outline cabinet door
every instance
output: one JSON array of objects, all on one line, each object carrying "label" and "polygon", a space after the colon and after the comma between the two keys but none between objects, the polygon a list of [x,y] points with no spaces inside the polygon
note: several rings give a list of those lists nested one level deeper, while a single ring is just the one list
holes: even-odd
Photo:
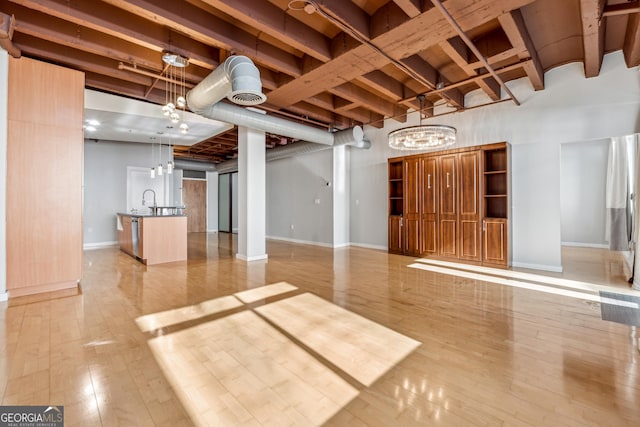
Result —
[{"label": "cabinet door", "polygon": [[402,237],[403,233],[402,226],[402,216],[389,216],[389,226],[388,228],[389,232],[388,241],[389,252],[394,253],[403,254],[403,241]]},{"label": "cabinet door", "polygon": [[501,266],[508,266],[507,226],[507,219],[497,219],[489,218],[484,220],[483,227],[484,233],[483,262],[485,264],[493,264]]},{"label": "cabinet door", "polygon": [[129,254],[133,255],[132,230],[132,222],[130,216],[121,216],[122,226],[123,230],[122,231],[122,240],[120,243],[120,249]]},{"label": "cabinet door", "polygon": [[425,255],[438,255],[438,185],[439,185],[437,161],[437,157],[426,157],[421,160],[422,164],[422,184],[423,188],[422,201],[421,222],[420,227],[421,253]]},{"label": "cabinet door", "polygon": [[439,252],[440,256],[458,258],[459,251],[458,246],[458,229],[457,192],[457,154],[445,155],[440,157],[440,178],[439,182],[440,192],[439,235]]},{"label": "cabinet door", "polygon": [[479,191],[480,151],[461,153],[459,157],[459,233],[460,237],[459,248],[459,255],[460,259],[475,261],[481,261],[481,246],[480,241],[481,237]]},{"label": "cabinet door", "polygon": [[421,177],[421,162],[419,157],[413,157],[405,160],[404,179],[404,211],[403,215],[404,221],[404,252],[407,254],[416,255],[420,255],[420,204],[422,192]]}]

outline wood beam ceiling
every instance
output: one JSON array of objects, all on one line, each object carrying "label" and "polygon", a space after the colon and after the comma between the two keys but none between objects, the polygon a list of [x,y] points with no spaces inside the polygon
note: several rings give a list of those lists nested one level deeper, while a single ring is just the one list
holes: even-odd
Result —
[{"label": "wood beam ceiling", "polygon": [[[407,112],[420,108],[415,95],[427,94],[424,111],[432,113],[434,103],[442,99],[459,110],[465,109],[465,94],[480,87],[493,101],[500,100],[501,90],[496,79],[528,77],[536,91],[544,89],[544,69],[569,61],[584,60],[586,76],[598,75],[602,61],[607,22],[626,23],[625,33],[618,29],[619,46],[611,46],[612,33],[607,37],[607,49],[622,49],[628,67],[640,65],[640,0],[606,5],[606,0],[579,0],[572,2],[554,2],[547,0],[445,0],[440,10],[429,0],[314,0],[316,10],[310,14],[300,10],[303,2],[291,9],[289,0],[103,0],[9,0],[1,3],[0,12],[16,16],[14,42],[24,54],[84,71],[88,87],[160,103],[164,101],[164,92],[151,86],[164,67],[160,54],[167,50],[189,58],[186,79],[188,85],[195,85],[232,54],[245,54],[258,66],[267,100],[265,111],[319,127],[340,129],[362,123],[382,128],[386,117],[406,122]],[[559,15],[564,20],[574,19],[570,32],[546,23]],[[190,152],[213,156],[218,148],[201,147]],[[565,41],[575,33],[582,37],[582,53],[574,41]],[[496,76],[487,74],[487,67],[496,68]],[[445,14],[450,13],[455,20],[448,22]],[[118,69],[120,63],[132,68]],[[233,133],[217,141],[235,137]],[[126,71],[135,68],[143,73]]]},{"label": "wood beam ceiling", "polygon": [[544,72],[536,50],[525,24],[524,19],[520,10],[515,10],[497,17],[503,30],[517,53],[519,60],[530,58],[531,60],[524,69],[535,90],[544,90]]},{"label": "wood beam ceiling", "polygon": [[580,5],[582,17],[583,42],[584,50],[584,61],[585,77],[594,77],[599,75],[600,70],[604,53],[604,36],[605,26],[601,21],[602,12],[605,4],[605,0],[580,0]]}]

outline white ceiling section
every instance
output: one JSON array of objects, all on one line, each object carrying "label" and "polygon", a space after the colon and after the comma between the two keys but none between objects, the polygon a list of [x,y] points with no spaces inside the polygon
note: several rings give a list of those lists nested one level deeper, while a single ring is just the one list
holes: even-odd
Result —
[{"label": "white ceiling section", "polygon": [[190,146],[218,135],[233,128],[232,124],[206,118],[189,112],[184,112],[184,121],[189,125],[189,131],[186,135],[181,133],[177,124],[173,124],[168,118],[162,115],[159,105],[96,91],[85,89],[85,121],[96,120],[100,123],[93,132],[85,129],[85,138],[92,140],[103,140],[148,143],[159,143],[183,146]]}]

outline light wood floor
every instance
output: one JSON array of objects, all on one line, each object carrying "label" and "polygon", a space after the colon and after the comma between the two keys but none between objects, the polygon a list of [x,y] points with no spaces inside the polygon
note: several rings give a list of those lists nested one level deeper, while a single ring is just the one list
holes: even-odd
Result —
[{"label": "light wood floor", "polygon": [[[81,291],[18,298],[0,305],[0,394],[3,404],[64,405],[66,426],[124,425],[268,425],[397,426],[420,425],[469,426],[637,426],[640,419],[640,355],[637,332],[631,327],[601,320],[599,304],[586,296],[568,296],[500,284],[412,267],[416,259],[363,248],[332,249],[268,241],[269,262],[246,263],[234,260],[235,244],[232,236],[200,233],[189,236],[189,262],[146,267],[116,249],[86,251]],[[600,273],[583,272],[578,279],[584,281]]]}]

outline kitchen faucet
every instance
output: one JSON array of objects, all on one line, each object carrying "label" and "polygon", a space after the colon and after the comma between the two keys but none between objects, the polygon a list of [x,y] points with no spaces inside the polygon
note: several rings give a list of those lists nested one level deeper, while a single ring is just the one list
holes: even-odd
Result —
[{"label": "kitchen faucet", "polygon": [[152,189],[145,189],[142,196],[142,204],[144,207],[145,203],[145,194],[150,191],[153,195],[153,205],[154,209],[157,205],[156,202],[156,194],[154,190]]}]

